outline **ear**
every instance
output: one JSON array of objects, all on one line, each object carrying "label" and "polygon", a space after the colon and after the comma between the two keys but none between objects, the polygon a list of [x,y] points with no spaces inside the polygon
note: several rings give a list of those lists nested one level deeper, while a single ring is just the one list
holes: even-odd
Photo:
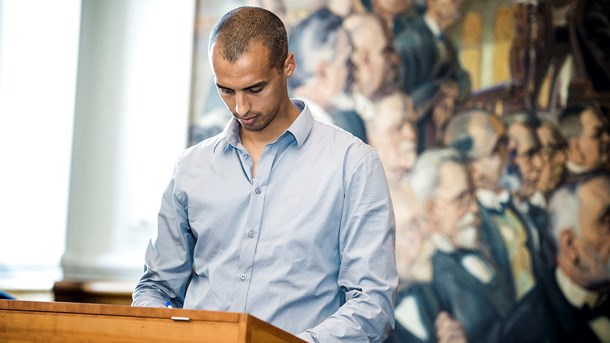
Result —
[{"label": "ear", "polygon": [[284,69],[284,74],[286,78],[290,78],[295,73],[297,65],[296,64],[296,60],[293,52],[289,52],[284,64],[283,71]]},{"label": "ear", "polygon": [[579,257],[578,255],[578,251],[576,247],[576,236],[574,232],[571,228],[565,228],[560,231],[559,238],[559,249],[561,255],[565,256],[574,266],[578,261]]}]

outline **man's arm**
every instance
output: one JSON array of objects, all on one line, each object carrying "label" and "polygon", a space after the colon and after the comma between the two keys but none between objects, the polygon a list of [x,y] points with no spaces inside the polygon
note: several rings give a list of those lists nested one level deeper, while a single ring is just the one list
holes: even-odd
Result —
[{"label": "man's arm", "polygon": [[190,232],[185,201],[175,194],[175,178],[172,179],[163,196],[161,208],[158,217],[158,232],[150,241],[146,251],[145,260],[145,270],[134,291],[132,306],[159,307],[165,307],[168,300],[173,307],[182,307],[186,288],[191,273],[192,259],[192,251],[194,243],[194,238]]},{"label": "man's arm", "polygon": [[341,256],[338,283],[345,296],[345,303],[332,315],[318,325],[298,335],[302,339],[314,342],[381,342],[389,335],[394,325],[394,301],[398,280],[394,256],[395,242],[395,228],[394,215],[384,172],[376,153],[367,146],[364,154],[358,157],[354,167],[347,166],[344,205],[339,236],[340,252]]}]

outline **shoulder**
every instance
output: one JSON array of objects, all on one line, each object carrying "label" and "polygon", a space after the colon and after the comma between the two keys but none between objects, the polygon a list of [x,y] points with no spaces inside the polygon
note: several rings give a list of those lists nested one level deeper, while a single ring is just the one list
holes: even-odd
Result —
[{"label": "shoulder", "polygon": [[212,154],[217,151],[221,151],[225,149],[227,144],[228,144],[222,133],[220,133],[212,137],[206,139],[196,144],[185,149],[181,157],[187,159],[196,157],[202,154]]},{"label": "shoulder", "polygon": [[222,133],[204,140],[186,149],[179,155],[176,166],[178,174],[185,169],[197,168],[202,163],[208,163],[214,158],[225,154],[230,147],[230,146],[223,134]]},{"label": "shoulder", "polygon": [[327,170],[337,169],[341,169],[344,181],[346,184],[358,179],[360,183],[371,185],[378,185],[380,181],[387,183],[381,162],[377,153],[373,148],[349,132],[332,124],[316,121],[304,147],[310,157],[315,158],[315,165],[324,165]]},{"label": "shoulder", "polygon": [[352,157],[368,155],[376,155],[374,149],[359,138],[344,129],[333,124],[322,122],[316,119],[312,128],[311,134],[308,138],[308,144],[315,146],[319,146],[336,153],[343,153]]}]

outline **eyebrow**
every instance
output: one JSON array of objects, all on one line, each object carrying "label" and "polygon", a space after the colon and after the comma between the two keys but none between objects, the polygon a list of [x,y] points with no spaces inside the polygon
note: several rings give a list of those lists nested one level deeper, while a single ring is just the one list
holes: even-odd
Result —
[{"label": "eyebrow", "polygon": [[[264,86],[269,82],[265,81],[261,81],[254,84],[244,88],[242,90],[246,91],[251,90],[255,88],[259,88]],[[216,86],[219,88],[233,90],[232,88],[224,86],[219,83],[216,83]]]},{"label": "eyebrow", "polygon": [[537,154],[537,153],[541,152],[542,148],[543,147],[539,144],[538,144],[523,152],[521,155],[530,156]]}]

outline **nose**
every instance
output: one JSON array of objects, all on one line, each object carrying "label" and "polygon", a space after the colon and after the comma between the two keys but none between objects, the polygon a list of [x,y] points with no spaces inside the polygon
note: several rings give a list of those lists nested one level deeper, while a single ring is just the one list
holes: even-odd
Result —
[{"label": "nose", "polygon": [[245,94],[241,92],[237,92],[235,98],[235,108],[234,110],[237,115],[241,117],[245,116],[249,111],[250,109],[250,104],[246,95],[247,94]]}]

